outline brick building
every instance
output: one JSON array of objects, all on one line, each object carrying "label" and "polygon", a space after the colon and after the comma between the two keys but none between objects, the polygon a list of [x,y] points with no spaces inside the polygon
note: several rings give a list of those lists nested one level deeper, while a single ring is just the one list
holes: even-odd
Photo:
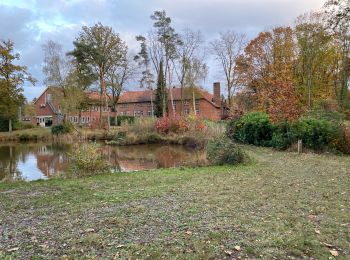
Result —
[{"label": "brick building", "polygon": [[[226,118],[228,110],[226,104],[221,98],[220,87],[220,83],[213,83],[213,94],[199,88],[193,90],[189,88],[173,88],[168,91],[168,116],[179,115],[189,115],[194,108],[193,103],[193,95],[195,99],[195,106],[196,114],[205,119],[216,121]],[[117,115],[124,115],[140,117],[152,116],[154,109],[155,91],[149,90],[144,90],[140,91],[132,91],[124,92],[120,97],[117,106]],[[32,119],[32,123],[43,126],[50,126],[58,123],[62,121],[63,117],[61,113],[59,102],[53,100],[54,88],[47,88],[38,98],[34,103],[36,115]],[[87,93],[89,100],[89,104],[88,108],[82,111],[80,115],[80,124],[90,125],[94,122],[98,122],[100,118],[100,111],[102,108],[102,116],[107,116],[107,114],[114,115],[114,110],[110,107],[107,109],[99,105],[100,97],[99,93],[93,92]],[[74,123],[79,123],[79,115],[68,115],[68,120]],[[171,103],[172,99],[173,105]]]}]

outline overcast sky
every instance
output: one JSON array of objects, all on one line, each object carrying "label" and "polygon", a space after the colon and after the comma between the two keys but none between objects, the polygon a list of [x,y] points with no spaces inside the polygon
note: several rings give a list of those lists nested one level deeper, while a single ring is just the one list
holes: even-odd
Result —
[{"label": "overcast sky", "polygon": [[[319,10],[322,6],[325,0],[0,0],[0,38],[14,41],[16,50],[22,55],[20,63],[27,66],[30,72],[38,81],[35,87],[25,86],[25,96],[30,100],[39,95],[44,88],[42,69],[43,54],[41,45],[50,39],[60,43],[66,52],[72,49],[72,43],[83,25],[92,25],[99,21],[105,25],[112,26],[128,44],[131,50],[135,50],[138,46],[134,39],[136,35],[145,34],[152,28],[152,22],[149,16],[156,10],[165,10],[171,18],[175,29],[180,31],[185,28],[200,30],[207,42],[217,37],[220,31],[234,30],[241,33],[245,33],[250,39],[254,37],[262,30],[281,25],[293,25],[295,18],[299,15],[312,10]],[[206,83],[206,88],[211,89],[212,81],[219,81],[220,77],[217,66],[208,58],[210,72]],[[137,81],[133,84],[137,87]]]}]

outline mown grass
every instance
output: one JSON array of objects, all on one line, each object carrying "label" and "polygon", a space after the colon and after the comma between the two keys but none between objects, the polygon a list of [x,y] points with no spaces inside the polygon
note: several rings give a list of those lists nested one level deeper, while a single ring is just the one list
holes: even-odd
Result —
[{"label": "mown grass", "polygon": [[[350,258],[350,157],[329,155],[303,154],[280,152],[269,149],[243,146],[252,159],[250,165],[155,170],[146,172],[111,174],[76,180],[54,180],[25,183],[0,183],[0,258],[90,258],[94,259],[109,258],[178,258],[182,259],[235,258],[263,258],[267,259],[308,258],[312,257],[320,259],[332,257],[330,250],[336,249],[340,259]],[[234,248],[240,245],[240,251]]]}]

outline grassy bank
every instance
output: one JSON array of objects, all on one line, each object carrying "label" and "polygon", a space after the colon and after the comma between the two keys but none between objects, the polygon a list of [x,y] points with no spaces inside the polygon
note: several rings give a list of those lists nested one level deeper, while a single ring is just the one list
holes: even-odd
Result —
[{"label": "grassy bank", "polygon": [[293,153],[278,152],[267,148],[243,147],[254,161],[248,165],[215,167],[155,170],[147,172],[102,175],[79,180],[56,180],[21,183],[0,183],[0,257],[28,258],[32,257],[53,258],[65,256],[75,258],[85,257],[98,259],[105,258],[176,258],[235,258],[239,257],[285,259],[289,257],[306,257],[327,258],[332,256],[329,250],[336,250],[340,258],[349,258],[350,200],[350,157],[309,154],[298,155]]},{"label": "grassy bank", "polygon": [[39,127],[35,127],[35,128],[26,129],[22,130],[18,130],[10,132],[0,132],[0,142],[22,141],[47,141],[52,139],[51,130],[48,128]]}]

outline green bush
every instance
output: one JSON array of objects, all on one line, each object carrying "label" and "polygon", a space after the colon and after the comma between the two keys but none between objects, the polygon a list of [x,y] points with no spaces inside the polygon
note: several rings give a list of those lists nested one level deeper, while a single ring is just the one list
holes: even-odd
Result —
[{"label": "green bush", "polygon": [[274,127],[271,122],[267,114],[259,112],[252,112],[243,116],[239,119],[229,123],[227,129],[227,135],[228,137],[238,141],[244,143],[252,144],[262,146],[270,146],[272,137],[274,131]]},{"label": "green bush", "polygon": [[220,137],[215,139],[208,142],[207,149],[207,155],[208,159],[211,164],[216,165],[230,164],[232,165],[244,162],[246,157],[246,156],[242,150],[238,147],[230,140],[224,137]]},{"label": "green bush", "polygon": [[117,120],[115,120],[115,117],[111,117],[110,120],[110,125],[113,126],[120,126],[124,123],[128,123],[130,124],[134,122],[135,118],[134,116],[120,115],[121,116],[117,116]]},{"label": "green bush", "polygon": [[60,135],[67,134],[72,132],[74,128],[72,124],[68,122],[67,123],[55,125],[51,128],[51,133],[54,135]]},{"label": "green bush", "polygon": [[275,126],[270,143],[270,146],[282,150],[286,149],[291,146],[291,145],[295,140],[295,136],[291,129],[291,125],[287,122],[283,122],[276,126]]},{"label": "green bush", "polygon": [[303,146],[315,150],[323,150],[327,148],[336,149],[336,143],[341,142],[342,136],[341,127],[337,124],[335,124],[329,121],[321,119],[309,118],[303,118],[296,123],[293,127],[293,133],[296,139],[301,139],[303,142]]},{"label": "green bush", "polygon": [[70,172],[73,176],[78,177],[90,176],[91,175],[103,173],[108,170],[109,166],[106,160],[104,160],[99,149],[99,146],[96,144],[87,143],[89,144],[79,145],[74,148],[73,152],[69,153],[70,165]]}]

